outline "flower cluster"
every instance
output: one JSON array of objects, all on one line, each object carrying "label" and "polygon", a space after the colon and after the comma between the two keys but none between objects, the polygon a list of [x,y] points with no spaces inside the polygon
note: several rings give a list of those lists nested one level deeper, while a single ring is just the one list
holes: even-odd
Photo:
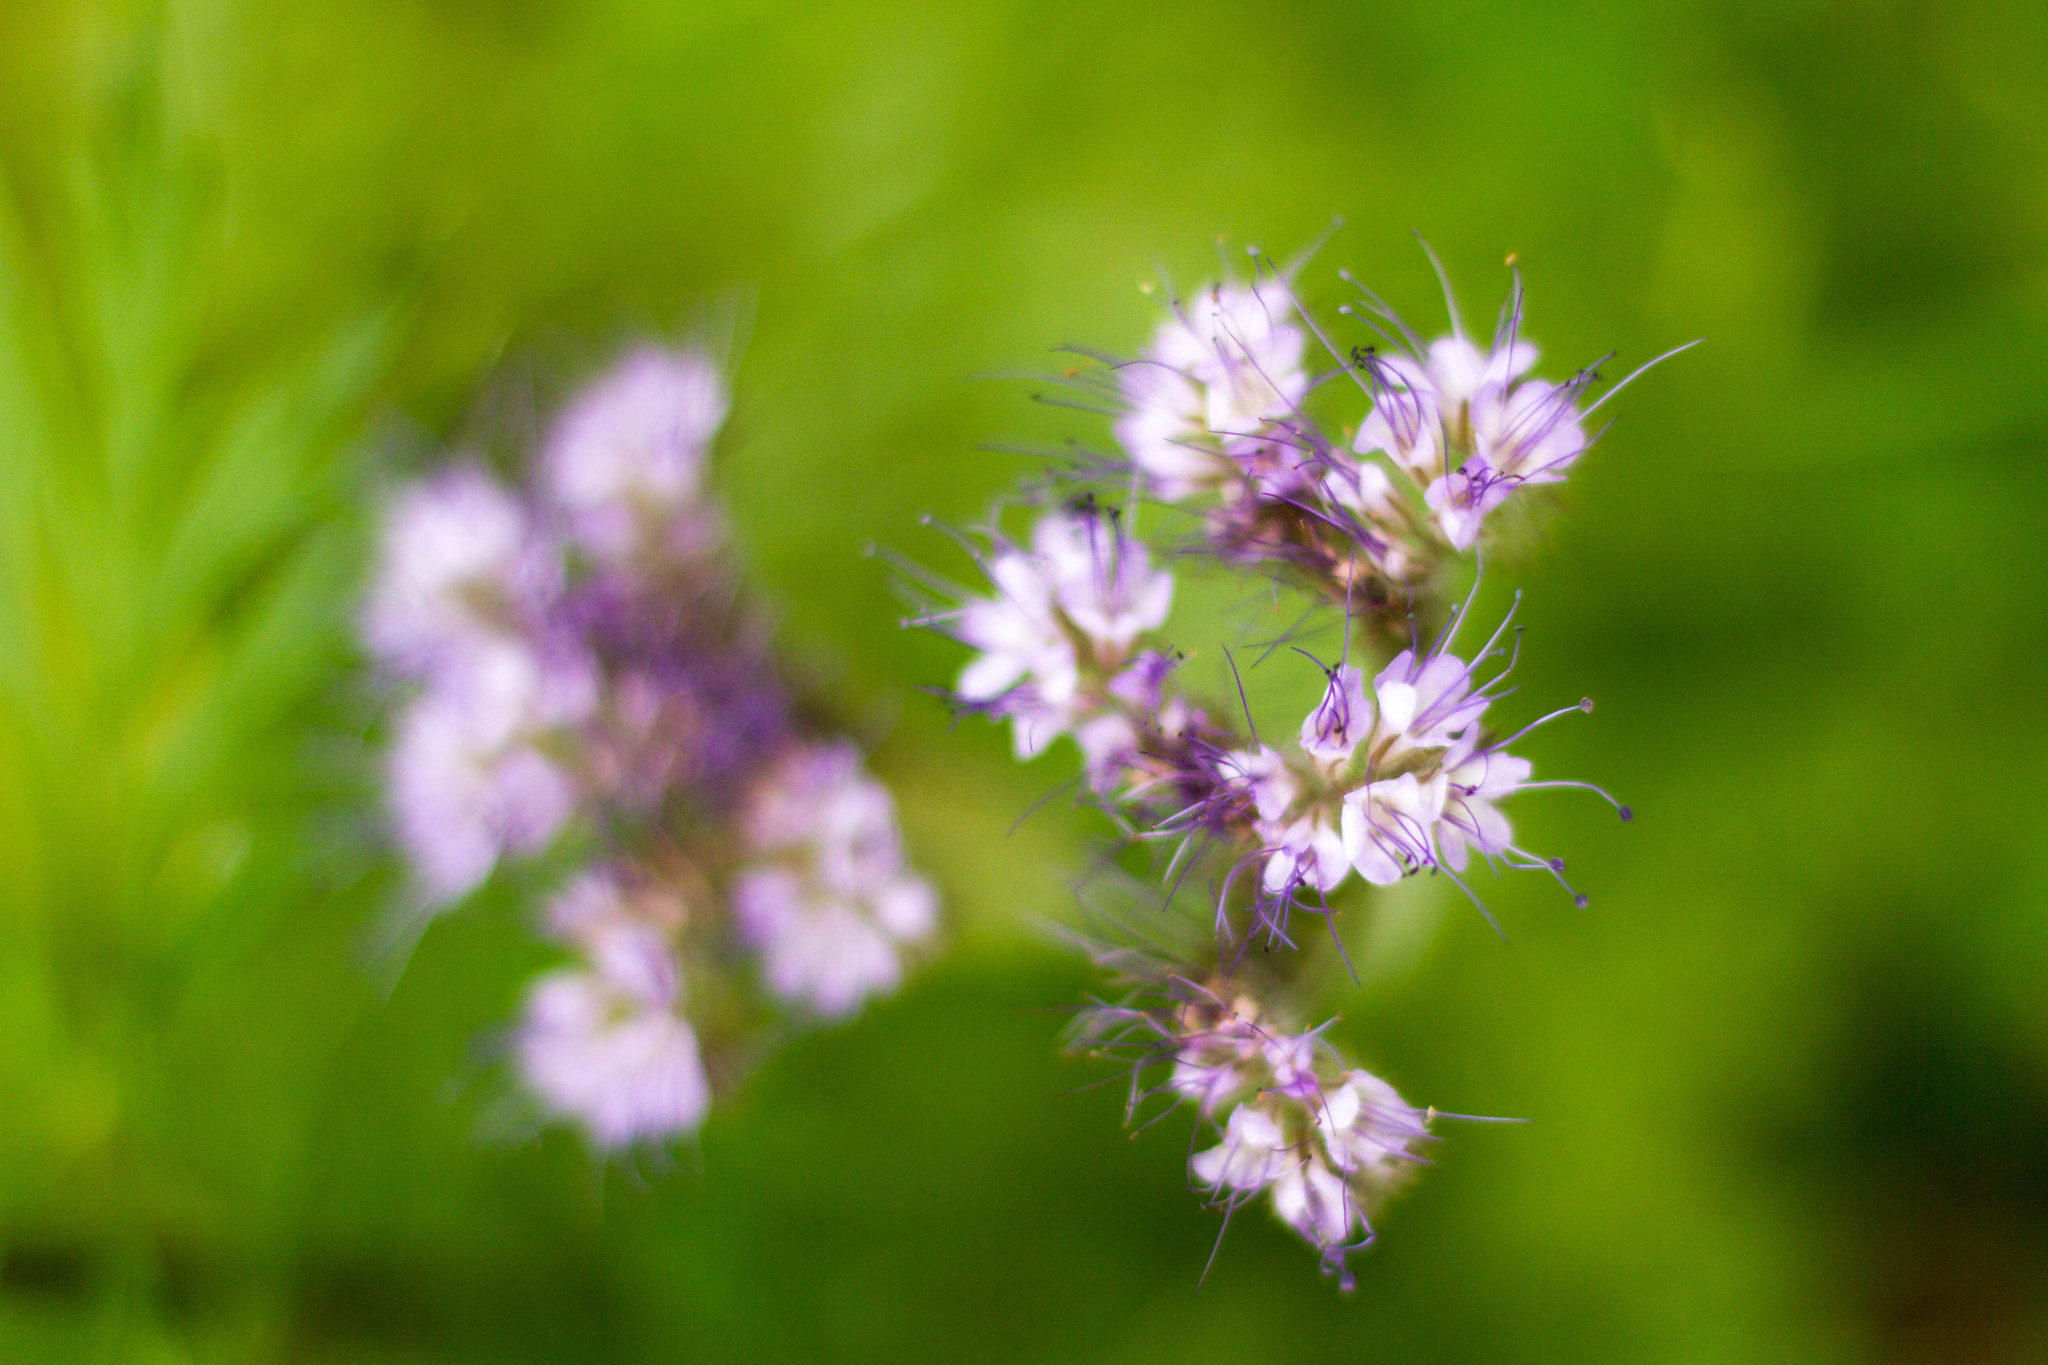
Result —
[{"label": "flower cluster", "polygon": [[[1368,1218],[1413,1170],[1428,1118],[1301,1023],[1311,940],[1296,941],[1290,917],[1307,910],[1335,929],[1352,875],[1372,887],[1431,871],[1463,886],[1475,854],[1490,867],[1541,869],[1563,882],[1564,861],[1522,849],[1500,804],[1522,790],[1590,784],[1533,781],[1530,761],[1508,749],[1542,722],[1593,707],[1583,700],[1503,736],[1491,722],[1514,662],[1506,620],[1468,655],[1457,644],[1478,592],[1459,556],[1479,545],[1490,515],[1522,487],[1558,481],[1585,450],[1586,371],[1559,385],[1529,376],[1537,351],[1523,336],[1519,279],[1488,346],[1469,340],[1452,307],[1453,334],[1425,346],[1374,296],[1339,312],[1376,328],[1373,343],[1341,350],[1297,302],[1290,278],[1262,262],[1256,282],[1219,284],[1174,304],[1139,357],[1067,375],[1113,407],[1118,460],[1078,474],[1070,496],[1045,508],[1022,544],[992,529],[980,560],[995,592],[936,605],[919,619],[975,650],[954,687],[958,705],[1009,724],[1020,760],[1073,736],[1089,790],[1129,840],[1161,848],[1168,910],[1189,873],[1206,865],[1215,899],[1199,943],[1118,974],[1153,1005],[1100,1004],[1078,1029],[1089,1047],[1144,1040],[1144,1062],[1168,1061],[1169,1079],[1141,1093],[1190,1103],[1218,1140],[1192,1157],[1192,1179],[1229,1210],[1261,1194],[1346,1283],[1345,1256],[1372,1238]],[[1344,651],[1322,669],[1322,695],[1281,745],[1262,741],[1248,707],[1208,705],[1177,687],[1180,654],[1166,635],[1175,579],[1105,494],[1130,487],[1198,524],[1193,554],[1232,573],[1273,576],[1343,627]],[[1333,381],[1370,404],[1336,441],[1310,412]],[[1447,588],[1464,571],[1475,590],[1454,607]],[[1329,353],[1323,373],[1310,370],[1310,335]],[[1256,981],[1244,950],[1260,938]]]},{"label": "flower cluster", "polygon": [[[1175,303],[1144,351],[1101,374],[1073,370],[1068,379],[1119,410],[1113,430],[1137,486],[1150,498],[1201,512],[1206,549],[1235,565],[1273,567],[1397,638],[1409,614],[1436,592],[1449,557],[1476,546],[1487,517],[1522,488],[1557,482],[1590,445],[1580,400],[1598,374],[1584,369],[1560,384],[1530,377],[1538,349],[1521,334],[1522,300],[1519,279],[1490,342],[1471,340],[1453,306],[1453,333],[1426,345],[1371,293],[1339,313],[1373,323],[1374,341],[1332,356],[1336,368],[1318,375],[1308,369],[1307,336],[1327,337],[1300,308],[1287,275],[1269,270],[1254,284],[1222,283]],[[1340,440],[1327,435],[1307,409],[1329,380],[1349,381],[1369,405]]]},{"label": "flower cluster", "polygon": [[1557,482],[1588,445],[1576,399],[1593,376],[1584,372],[1561,386],[1524,377],[1536,358],[1536,347],[1516,337],[1512,326],[1484,353],[1461,334],[1437,340],[1422,357],[1367,355],[1364,367],[1376,403],[1360,427],[1352,449],[1360,455],[1383,455],[1424,487],[1426,503],[1441,534],[1457,549],[1467,549],[1477,541],[1483,518],[1521,486]]},{"label": "flower cluster", "polygon": [[1348,1066],[1319,1031],[1286,1031],[1238,984],[1220,978],[1200,987],[1174,975],[1168,965],[1136,955],[1109,953],[1102,959],[1148,1002],[1099,1007],[1082,1017],[1078,1036],[1094,1051],[1126,1060],[1131,1078],[1131,1111],[1157,1094],[1190,1104],[1216,1131],[1215,1145],[1194,1152],[1188,1165],[1194,1185],[1227,1214],[1265,1195],[1277,1216],[1319,1251],[1325,1268],[1350,1288],[1347,1257],[1373,1241],[1372,1216],[1426,1162],[1418,1147],[1435,1139],[1430,1127],[1435,1115],[1406,1103],[1387,1082],[1367,1071]]},{"label": "flower cluster", "polygon": [[589,860],[547,907],[544,931],[576,960],[533,983],[512,1050],[525,1085],[550,1114],[577,1122],[602,1150],[690,1131],[780,1012],[837,1019],[900,981],[904,954],[935,930],[935,895],[906,865],[892,800],[848,740],[804,732],[773,662],[767,631],[737,592],[717,505],[703,491],[706,458],[728,407],[718,368],[699,351],[637,351],[571,401],[553,425],[526,489],[509,488],[475,462],[460,463],[396,495],[386,514],[379,571],[363,614],[364,638],[388,675],[411,690],[397,721],[387,787],[394,828],[424,908],[451,906],[483,884],[502,860],[574,844]]}]

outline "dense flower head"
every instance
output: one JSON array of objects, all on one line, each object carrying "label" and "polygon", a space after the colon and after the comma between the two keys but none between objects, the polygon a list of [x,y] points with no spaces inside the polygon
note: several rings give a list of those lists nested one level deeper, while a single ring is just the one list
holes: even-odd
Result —
[{"label": "dense flower head", "polygon": [[1221,1204],[1233,1208],[1264,1193],[1276,1215],[1319,1251],[1326,1271],[1350,1288],[1349,1254],[1369,1244],[1374,1236],[1370,1220],[1387,1198],[1410,1178],[1422,1159],[1414,1145],[1430,1139],[1427,1114],[1404,1101],[1386,1082],[1364,1070],[1325,1073],[1303,1069],[1293,1084],[1273,1087],[1239,1103],[1228,1115],[1218,1144],[1193,1155],[1190,1173]]},{"label": "dense flower head", "polygon": [[[1385,1080],[1349,1065],[1321,1030],[1290,1030],[1252,994],[1221,978],[1196,986],[1163,966],[1121,954],[1115,959],[1145,979],[1152,1006],[1101,1006],[1082,1018],[1077,1036],[1094,1050],[1131,1060],[1133,1108],[1155,1095],[1191,1105],[1214,1142],[1191,1153],[1189,1175],[1217,1206],[1232,1211],[1264,1195],[1275,1213],[1321,1253],[1325,1268],[1350,1283],[1345,1258],[1372,1240],[1371,1217],[1423,1162],[1419,1145],[1431,1140],[1430,1114],[1407,1104]],[[1163,1065],[1164,1081],[1146,1082]]]},{"label": "dense flower head", "polygon": [[[1405,650],[1378,673],[1368,693],[1359,667],[1345,663],[1330,670],[1323,697],[1303,721],[1293,753],[1260,745],[1230,753],[1217,768],[1222,783],[1207,804],[1243,824],[1262,871],[1251,921],[1282,938],[1289,906],[1302,902],[1323,906],[1354,870],[1367,883],[1385,886],[1425,869],[1464,873],[1473,848],[1490,862],[1562,873],[1562,860],[1540,858],[1514,845],[1510,824],[1496,803],[1530,785],[1531,764],[1484,735],[1484,717],[1506,673],[1478,682],[1473,666],[1441,647],[1427,651]],[[1590,709],[1583,701],[1537,721]]]},{"label": "dense flower head", "polygon": [[[1559,385],[1530,375],[1537,349],[1521,335],[1522,301],[1519,280],[1494,340],[1483,349],[1465,336],[1453,305],[1454,333],[1426,346],[1374,297],[1371,308],[1396,344],[1329,355],[1330,368],[1315,374],[1305,353],[1308,332],[1327,340],[1295,297],[1292,274],[1262,266],[1251,284],[1232,281],[1206,286],[1172,307],[1141,354],[1114,367],[1115,434],[1134,486],[1154,498],[1200,511],[1206,549],[1229,564],[1266,567],[1371,619],[1376,630],[1392,636],[1450,555],[1478,544],[1488,516],[1521,487],[1557,482],[1590,444],[1579,399],[1595,376],[1585,371]],[[1325,433],[1303,407],[1322,380],[1348,374],[1363,391],[1364,407],[1341,439]]]},{"label": "dense flower head", "polygon": [[[1451,726],[1461,735],[1475,727],[1487,704],[1487,693],[1473,688],[1469,666],[1448,653],[1437,652],[1420,659],[1407,650],[1379,674],[1368,694],[1361,668],[1347,663],[1331,669],[1323,697],[1302,721],[1294,755],[1262,746],[1232,756],[1228,781],[1249,799],[1243,808],[1263,864],[1262,889],[1283,903],[1300,896],[1322,897],[1337,889],[1354,869],[1368,882],[1385,885],[1437,863],[1436,838],[1448,787],[1439,759],[1452,743]],[[1277,925],[1282,916],[1260,916]]]},{"label": "dense flower head", "polygon": [[[574,825],[593,860],[548,904],[543,931],[570,959],[532,984],[511,1051],[522,1085],[547,1115],[576,1123],[602,1151],[673,1138],[700,1123],[714,1095],[782,1014],[838,1018],[901,981],[904,949],[935,932],[937,897],[908,867],[888,790],[866,774],[851,742],[809,734],[774,663],[771,635],[719,548],[720,510],[704,491],[705,458],[728,406],[718,368],[698,350],[638,350],[567,404],[520,489],[464,464],[403,491],[392,501],[362,631],[387,674],[408,684],[389,758],[389,807],[420,905],[434,910],[462,900],[508,858],[541,854]],[[1052,597],[1110,639],[1143,630],[1142,582],[1119,568],[1089,580],[1074,546],[1047,536]]]},{"label": "dense flower head", "polygon": [[[1144,685],[1126,671],[1136,637],[1163,624],[1171,608],[1174,585],[1171,573],[1152,567],[1147,550],[1114,519],[1089,508],[1058,508],[1043,514],[1034,526],[1028,548],[1003,543],[988,558],[985,566],[997,596],[971,599],[943,618],[956,638],[981,652],[963,668],[956,689],[963,701],[1011,721],[1017,756],[1031,758],[1115,698]],[[1115,750],[1117,738],[1098,731],[1089,742],[1099,750]]]},{"label": "dense flower head", "polygon": [[1576,401],[1584,380],[1560,386],[1525,376],[1537,357],[1536,347],[1505,327],[1491,348],[1483,352],[1461,334],[1438,339],[1423,356],[1372,355],[1366,367],[1376,401],[1352,442],[1355,453],[1384,455],[1423,485],[1425,500],[1444,538],[1461,550],[1477,540],[1484,517],[1520,486],[1562,481],[1565,470],[1588,446]]},{"label": "dense flower head", "polygon": [[1296,481],[1283,427],[1292,417],[1310,385],[1303,362],[1304,338],[1285,287],[1274,281],[1252,286],[1229,283],[1210,286],[1171,310],[1142,356],[1118,369],[1118,383],[1128,411],[1116,423],[1116,433],[1157,497],[1171,501],[1252,478],[1284,486]]}]

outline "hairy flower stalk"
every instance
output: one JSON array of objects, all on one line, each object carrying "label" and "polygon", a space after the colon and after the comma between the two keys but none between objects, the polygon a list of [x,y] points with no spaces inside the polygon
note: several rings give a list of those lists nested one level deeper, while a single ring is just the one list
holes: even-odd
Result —
[{"label": "hairy flower stalk", "polygon": [[510,1051],[525,1088],[548,1115],[576,1123],[601,1151],[688,1133],[785,1019],[841,1019],[900,982],[906,960],[936,929],[936,897],[906,863],[892,799],[850,741],[803,727],[773,661],[769,632],[738,590],[718,508],[702,487],[708,451],[728,409],[724,383],[708,355],[650,348],[633,353],[567,404],[537,455],[527,487],[511,489],[474,463],[460,463],[397,494],[386,516],[379,573],[363,613],[364,638],[388,675],[408,689],[389,762],[389,807],[422,906],[435,910],[463,900],[506,859],[542,853],[573,828],[589,860],[548,903],[543,930],[572,960],[534,982]]},{"label": "hairy flower stalk", "polygon": [[[1139,356],[1068,371],[1064,379],[1112,408],[1119,460],[1062,476],[1071,487],[1015,542],[994,526],[976,555],[991,592],[933,602],[916,618],[973,650],[954,687],[958,705],[1009,725],[1018,759],[1033,759],[1072,737],[1087,790],[1127,841],[1159,851],[1153,930],[1122,926],[1124,941],[1089,945],[1122,994],[1083,1012],[1074,1040],[1131,1066],[1133,1115],[1147,1099],[1190,1106],[1213,1139],[1191,1154],[1190,1183],[1226,1213],[1260,1198],[1319,1252],[1325,1269],[1349,1287],[1348,1255],[1373,1241],[1372,1217],[1420,1164],[1436,1112],[1416,1109],[1305,1021],[1311,922],[1341,955],[1340,917],[1359,914],[1366,889],[1439,873],[1470,894],[1473,867],[1539,869],[1564,884],[1564,861],[1522,847],[1501,805],[1525,789],[1589,784],[1532,781],[1532,762],[1509,748],[1543,722],[1592,707],[1584,700],[1510,732],[1496,721],[1519,646],[1506,619],[1485,634],[1470,621],[1488,519],[1521,489],[1559,481],[1586,450],[1588,370],[1558,385],[1531,376],[1537,350],[1523,335],[1520,278],[1489,344],[1468,340],[1452,306],[1452,335],[1425,345],[1372,294],[1338,313],[1372,329],[1364,344],[1343,345],[1301,308],[1291,276],[1254,253],[1255,281],[1214,285],[1173,303]],[[1200,698],[1182,689],[1168,624],[1175,579],[1162,560],[1172,552],[1231,574],[1277,578],[1342,630],[1343,650],[1321,669],[1321,699],[1276,740],[1259,735],[1242,697]],[[1118,489],[1173,510],[1142,519],[1170,529],[1141,540]],[[1460,605],[1448,593],[1460,575],[1476,585]],[[1348,417],[1341,440],[1323,434],[1329,416]]]}]

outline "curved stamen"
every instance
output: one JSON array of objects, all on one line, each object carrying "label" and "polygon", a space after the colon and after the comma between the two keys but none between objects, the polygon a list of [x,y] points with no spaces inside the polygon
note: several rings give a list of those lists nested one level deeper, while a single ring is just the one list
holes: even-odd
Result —
[{"label": "curved stamen", "polygon": [[1575,713],[1590,714],[1594,708],[1590,698],[1583,698],[1579,703],[1558,709],[1531,722],[1511,736],[1488,745],[1484,752],[1490,754],[1498,752],[1540,727],[1558,718]]},{"label": "curved stamen", "polygon": [[1592,791],[1615,807],[1621,818],[1626,822],[1633,819],[1633,808],[1621,803],[1604,789],[1592,783],[1573,780],[1546,780],[1520,783],[1518,789],[1574,788]]}]

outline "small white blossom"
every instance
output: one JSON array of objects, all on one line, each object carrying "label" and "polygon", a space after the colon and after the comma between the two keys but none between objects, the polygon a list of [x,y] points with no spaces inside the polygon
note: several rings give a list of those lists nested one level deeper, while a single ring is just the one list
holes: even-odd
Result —
[{"label": "small white blossom", "polygon": [[1454,656],[1439,652],[1418,656],[1413,649],[1402,651],[1373,681],[1379,712],[1375,748],[1383,747],[1382,762],[1413,750],[1447,747],[1458,734],[1477,722],[1489,704],[1489,697],[1474,690],[1470,666]]},{"label": "small white blossom", "polygon": [[1276,823],[1284,817],[1299,795],[1301,787],[1300,780],[1289,768],[1279,751],[1266,746],[1229,752],[1219,763],[1219,770],[1229,783],[1249,796],[1257,819]]},{"label": "small white blossom", "polygon": [[1411,772],[1393,778],[1370,782],[1344,796],[1341,820],[1341,836],[1348,859],[1366,881],[1380,885],[1395,883],[1412,871],[1435,862],[1433,832],[1443,808],[1445,783],[1440,772],[1424,783]]},{"label": "small white blossom", "polygon": [[[1278,750],[1263,747],[1232,752],[1219,763],[1219,772],[1230,785],[1251,797],[1251,827],[1260,841],[1265,860],[1261,883],[1268,893],[1281,896],[1303,886],[1322,892],[1333,890],[1348,876],[1349,862],[1332,806],[1313,806],[1304,813],[1292,813],[1302,791],[1302,779],[1288,767]],[[1315,720],[1313,715],[1302,731],[1307,737]]]},{"label": "small white blossom", "polygon": [[1139,633],[1162,626],[1170,611],[1175,581],[1168,571],[1151,569],[1148,552],[1141,543],[1123,534],[1114,518],[1086,513],[1056,512],[1041,518],[1034,530],[1033,547],[1052,585],[1054,602],[1077,631],[1107,655],[1120,659]]},{"label": "small white blossom", "polygon": [[1266,1188],[1290,1160],[1288,1140],[1279,1125],[1267,1114],[1249,1105],[1241,1105],[1230,1113],[1221,1145],[1194,1155],[1190,1168],[1197,1181],[1214,1188],[1256,1193]]},{"label": "small white blossom", "polygon": [[683,907],[672,892],[643,888],[631,902],[615,877],[604,870],[582,872],[550,901],[545,918],[546,933],[556,940],[575,946],[604,979],[648,1000],[674,1000],[678,993],[675,963],[662,943],[683,921]]},{"label": "small white blossom", "polygon": [[894,943],[873,918],[844,902],[823,894],[796,872],[776,866],[746,871],[736,880],[732,900],[744,939],[762,952],[765,981],[777,998],[803,1005],[826,1018],[852,1014],[869,995],[892,992],[901,980],[901,967]]},{"label": "small white blossom", "polygon": [[1343,1178],[1329,1167],[1320,1154],[1308,1150],[1282,1162],[1270,1185],[1274,1213],[1314,1246],[1327,1250],[1344,1245],[1363,1222],[1363,1216]]},{"label": "small white blossom", "polygon": [[1374,731],[1375,710],[1365,694],[1362,671],[1353,665],[1345,664],[1332,671],[1323,698],[1302,724],[1299,741],[1301,748],[1328,772],[1336,772],[1349,763],[1359,742]]},{"label": "small white blossom", "polygon": [[1268,854],[1261,883],[1266,892],[1280,896],[1296,886],[1324,893],[1335,890],[1348,876],[1352,863],[1350,849],[1338,823],[1338,813],[1327,806],[1319,806],[1284,827],[1262,826],[1258,831],[1265,841]]},{"label": "small white blossom", "polygon": [[967,664],[956,685],[958,695],[969,702],[992,703],[992,710],[1011,719],[1016,753],[1020,759],[1033,757],[1066,730],[1072,719],[1070,709],[1079,686],[1079,662],[1075,647],[1055,617],[1053,585],[1039,563],[1022,551],[1006,551],[993,557],[987,568],[1000,596],[969,601],[958,616],[955,629],[961,641],[984,652]]},{"label": "small white blossom", "polygon": [[1332,1166],[1350,1179],[1366,1178],[1383,1182],[1396,1181],[1408,1175],[1418,1158],[1409,1144],[1428,1138],[1425,1113],[1406,1103],[1386,1081],[1363,1070],[1351,1070],[1340,1085],[1324,1089],[1321,1105],[1314,1110],[1314,1121]]},{"label": "small white blossom", "polygon": [[1209,439],[1203,417],[1205,406],[1200,388],[1183,374],[1143,358],[1119,371],[1119,385],[1130,410],[1116,421],[1115,436],[1145,476],[1148,491],[1165,501],[1179,501],[1220,485],[1236,474],[1238,466]]}]

